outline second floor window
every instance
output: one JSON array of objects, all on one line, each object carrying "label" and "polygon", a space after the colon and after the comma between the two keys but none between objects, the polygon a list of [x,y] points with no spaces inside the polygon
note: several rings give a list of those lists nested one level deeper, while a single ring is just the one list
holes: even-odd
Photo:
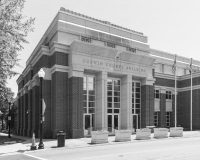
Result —
[{"label": "second floor window", "polygon": [[160,97],[160,91],[157,89],[155,89],[154,92],[154,98],[159,99]]},{"label": "second floor window", "polygon": [[171,100],[172,98],[172,92],[170,91],[166,91],[166,99],[167,99]]}]

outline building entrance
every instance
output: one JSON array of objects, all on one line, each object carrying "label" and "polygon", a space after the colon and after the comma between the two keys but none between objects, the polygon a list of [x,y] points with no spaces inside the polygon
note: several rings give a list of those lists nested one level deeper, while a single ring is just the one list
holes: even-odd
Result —
[{"label": "building entrance", "polygon": [[114,134],[116,129],[117,131],[119,128],[119,115],[117,114],[109,114],[108,113],[107,118],[108,122],[107,120],[108,124],[107,122],[108,130],[109,134]]},{"label": "building entrance", "polygon": [[137,114],[133,114],[132,117],[132,122],[133,128],[132,132],[135,133],[136,133],[136,129],[138,129],[138,115]]},{"label": "building entrance", "polygon": [[84,136],[86,136],[90,134],[91,133],[92,123],[92,114],[84,114],[83,117],[83,122]]}]

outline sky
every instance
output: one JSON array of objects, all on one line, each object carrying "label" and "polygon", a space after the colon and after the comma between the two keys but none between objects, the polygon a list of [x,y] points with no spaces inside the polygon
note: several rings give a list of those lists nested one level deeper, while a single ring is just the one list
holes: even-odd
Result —
[{"label": "sky", "polygon": [[[23,12],[23,15],[36,18],[34,28],[35,28],[34,32],[30,33],[27,38],[30,44],[24,44],[24,50],[19,52],[19,63],[21,67],[15,67],[14,70],[21,74],[25,67],[27,60],[52,21],[61,7],[98,19],[111,22],[111,23],[144,33],[148,38],[148,43],[151,48],[186,57],[200,60],[200,21],[199,17],[200,13],[200,0],[128,0],[59,0],[26,0]],[[7,86],[10,87],[16,96],[18,89],[16,81],[19,75],[8,80]]]}]

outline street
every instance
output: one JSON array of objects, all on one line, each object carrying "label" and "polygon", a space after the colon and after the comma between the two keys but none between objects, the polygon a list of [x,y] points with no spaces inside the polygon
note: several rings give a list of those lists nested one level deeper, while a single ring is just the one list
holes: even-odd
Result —
[{"label": "street", "polygon": [[191,137],[189,138],[175,138],[157,139],[149,140],[135,141],[119,143],[96,145],[92,145],[88,147],[84,147],[68,148],[66,143],[66,147],[60,148],[55,148],[33,151],[28,151],[24,153],[17,153],[4,156],[0,156],[0,160],[20,160],[31,159],[38,160],[36,159],[45,160],[67,160],[73,159],[88,160],[94,160],[92,159],[98,160],[102,159],[107,160],[119,159],[123,160],[123,159],[146,160],[169,160],[167,159],[174,160],[187,160],[189,159],[196,160],[200,159],[200,137]]}]

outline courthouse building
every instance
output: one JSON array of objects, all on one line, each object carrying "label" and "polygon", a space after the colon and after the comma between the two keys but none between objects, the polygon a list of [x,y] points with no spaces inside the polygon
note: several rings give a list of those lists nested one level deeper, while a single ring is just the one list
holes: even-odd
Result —
[{"label": "courthouse building", "polygon": [[[42,87],[44,100],[45,109],[43,127],[43,136],[47,138],[55,137],[59,130],[66,132],[67,138],[78,138],[86,136],[93,130],[108,130],[110,134],[114,134],[115,129],[119,130],[130,129],[134,132],[138,128],[144,128],[148,126],[165,127],[175,127],[175,82],[174,73],[172,69],[175,55],[150,48],[147,37],[142,33],[113,24],[107,21],[100,20],[61,8],[46,31],[26,63],[26,67],[17,80],[18,86],[18,118],[17,131],[18,135],[31,136],[34,131],[38,137],[40,120],[39,113],[39,92],[40,86],[37,72],[43,67],[45,75]],[[190,130],[190,79],[189,68],[190,58],[177,56],[177,125],[183,126],[185,130]],[[193,121],[193,130],[200,129],[200,101],[199,97],[200,89],[200,72],[193,72]],[[193,60],[193,68],[197,70],[200,65],[200,61]]]}]

